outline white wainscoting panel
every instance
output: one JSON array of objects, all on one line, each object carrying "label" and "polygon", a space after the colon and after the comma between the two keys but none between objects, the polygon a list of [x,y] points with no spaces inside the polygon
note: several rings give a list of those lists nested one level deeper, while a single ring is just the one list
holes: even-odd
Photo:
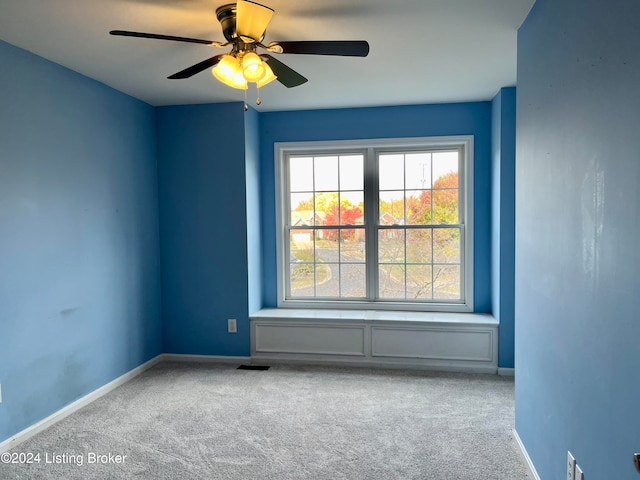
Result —
[{"label": "white wainscoting panel", "polygon": [[453,360],[466,360],[490,362],[493,356],[492,345],[492,332],[488,330],[465,330],[457,329],[408,327],[403,328],[393,327],[372,327],[372,356],[421,358],[430,359]]},{"label": "white wainscoting panel", "polygon": [[252,361],[265,362],[274,361],[288,361],[316,363],[337,363],[353,365],[415,368],[496,373],[498,352],[498,321],[488,314],[467,314],[406,312],[354,311],[347,312],[326,310],[263,309],[251,315],[251,345]]},{"label": "white wainscoting panel", "polygon": [[255,353],[281,353],[337,355],[365,356],[365,326],[352,326],[329,324],[315,324],[275,323],[261,322],[256,324],[253,332],[255,339]]}]

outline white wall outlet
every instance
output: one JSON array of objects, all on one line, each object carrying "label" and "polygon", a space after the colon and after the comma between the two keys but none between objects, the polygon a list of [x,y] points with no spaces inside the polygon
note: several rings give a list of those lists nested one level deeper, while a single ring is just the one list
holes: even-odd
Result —
[{"label": "white wall outlet", "polygon": [[567,464],[566,473],[567,471],[566,478],[568,480],[575,480],[575,471],[576,461],[574,457],[569,450],[567,453]]},{"label": "white wall outlet", "polygon": [[581,469],[578,465],[576,462],[575,469],[574,480],[583,480],[584,478],[583,473]]},{"label": "white wall outlet", "polygon": [[236,319],[228,319],[228,333],[237,333],[237,324]]}]

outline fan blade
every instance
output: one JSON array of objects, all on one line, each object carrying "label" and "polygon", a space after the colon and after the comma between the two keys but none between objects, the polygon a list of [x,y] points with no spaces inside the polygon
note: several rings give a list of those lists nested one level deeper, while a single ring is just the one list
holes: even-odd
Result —
[{"label": "fan blade", "polygon": [[203,71],[210,67],[213,67],[219,63],[219,61],[227,54],[220,54],[203,61],[168,77],[168,79],[182,79],[189,78],[194,75]]},{"label": "fan blade", "polygon": [[268,54],[260,55],[266,62],[272,70],[278,81],[286,87],[289,88],[295,87],[305,83],[309,80],[304,77],[283,63]]},{"label": "fan blade", "polygon": [[263,37],[266,29],[275,11],[270,8],[251,1],[241,0],[237,0],[236,27],[236,34],[244,40],[259,42]]},{"label": "fan blade", "polygon": [[286,41],[282,42],[272,42],[268,47],[279,46],[283,49],[281,53],[322,55],[347,56],[366,57],[369,52],[369,45],[367,41]]},{"label": "fan blade", "polygon": [[146,33],[117,30],[113,30],[108,33],[117,36],[123,36],[145,38],[166,40],[184,42],[195,43],[209,45],[217,44],[220,42],[216,42],[208,40],[190,38],[157,34]]}]

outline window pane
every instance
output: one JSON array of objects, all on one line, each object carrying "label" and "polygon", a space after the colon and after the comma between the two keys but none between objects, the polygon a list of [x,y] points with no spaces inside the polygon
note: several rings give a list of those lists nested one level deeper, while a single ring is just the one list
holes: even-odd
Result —
[{"label": "window pane", "polygon": [[365,233],[364,229],[345,229],[340,232],[340,262],[360,262],[364,263],[366,255],[365,248]]},{"label": "window pane", "polygon": [[379,225],[391,225],[400,224],[402,219],[404,218],[404,191],[390,191],[386,192],[380,192],[379,209]]},{"label": "window pane", "polygon": [[[433,152],[433,188],[458,188],[457,177],[458,179],[458,174],[459,156],[457,151],[448,151],[444,152]],[[456,178],[454,184],[451,184],[452,178]],[[448,176],[448,180],[444,178]],[[444,182],[447,185],[443,185]]]},{"label": "window pane", "polygon": [[434,229],[433,236],[434,263],[460,263],[460,229],[456,228],[441,228],[439,229]]},{"label": "window pane", "polygon": [[340,190],[364,190],[364,160],[362,155],[350,155],[348,156],[339,156],[339,168]]},{"label": "window pane", "polygon": [[431,209],[432,190],[415,190],[413,191],[407,191],[406,195],[407,209],[407,225],[426,225],[431,224],[431,218],[432,214]]},{"label": "window pane", "polygon": [[297,297],[311,297],[315,295],[315,265],[307,263],[290,263],[290,273],[291,295]]},{"label": "window pane", "polygon": [[405,184],[407,189],[427,189],[431,188],[431,153],[416,153],[414,154],[407,154],[405,157]]},{"label": "window pane", "polygon": [[405,265],[379,265],[379,297],[384,299],[405,298]]},{"label": "window pane", "polygon": [[400,154],[381,154],[379,157],[379,186],[380,190],[391,190],[404,189],[404,155]]},{"label": "window pane", "polygon": [[340,198],[340,225],[360,225],[364,224],[364,192],[347,192],[345,193],[341,193]]},{"label": "window pane", "polygon": [[432,290],[433,283],[432,276],[432,267],[429,265],[407,265],[407,299],[433,299]]},{"label": "window pane", "polygon": [[310,157],[292,157],[289,159],[290,179],[290,192],[302,191],[306,191],[308,192],[313,191],[313,159]]},{"label": "window pane", "polygon": [[336,191],[334,192],[329,192],[319,193],[315,195],[315,204],[316,212],[315,225],[338,225],[339,217],[338,204],[340,200],[340,194]]},{"label": "window pane", "polygon": [[341,267],[340,277],[341,291],[341,296],[348,298],[366,297],[366,268],[364,264],[343,264]]},{"label": "window pane", "polygon": [[378,233],[378,259],[379,263],[405,263],[405,234],[404,230],[396,229],[381,229]]},{"label": "window pane", "polygon": [[338,156],[328,156],[324,157],[314,157],[314,186],[315,191],[332,191],[338,189]]},{"label": "window pane", "polygon": [[313,234],[312,230],[292,230],[290,233],[290,263],[314,262],[314,249]]},{"label": "window pane", "polygon": [[407,263],[432,263],[432,229],[408,229],[406,232],[407,241],[406,246]]},{"label": "window pane", "polygon": [[450,189],[446,190],[433,190],[433,224],[457,224],[459,216],[458,209],[458,189]]},{"label": "window pane", "polygon": [[317,272],[316,295],[322,297],[339,297],[340,293],[339,272],[339,264],[317,264]]},{"label": "window pane", "polygon": [[434,299],[460,299],[460,283],[461,279],[459,266],[434,266]]},{"label": "window pane", "polygon": [[331,229],[329,230],[316,230],[316,262],[327,263],[338,262],[339,258],[339,243],[338,245],[339,234],[338,230]]},{"label": "window pane", "polygon": [[308,193],[292,193],[290,196],[290,203],[291,209],[289,221],[291,226],[314,225],[314,217],[313,213],[314,209],[314,203],[313,196]]}]

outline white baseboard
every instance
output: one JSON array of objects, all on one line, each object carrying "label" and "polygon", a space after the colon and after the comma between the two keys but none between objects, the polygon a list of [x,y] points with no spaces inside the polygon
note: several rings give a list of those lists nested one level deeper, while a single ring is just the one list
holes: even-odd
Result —
[{"label": "white baseboard", "polygon": [[251,363],[251,356],[230,356],[208,355],[177,354],[165,353],[160,356],[163,361],[198,363]]},{"label": "white baseboard", "polygon": [[51,415],[25,429],[6,440],[0,443],[0,454],[6,452],[46,429],[99,398],[144,372],[160,362],[162,355],[158,355],[152,359],[124,374],[110,382],[86,395],[57,411]]},{"label": "white baseboard", "polygon": [[503,368],[499,367],[498,370],[498,375],[500,376],[511,377],[515,377],[515,369],[513,368]]},{"label": "white baseboard", "polygon": [[512,431],[513,435],[518,447],[518,449],[527,467],[529,474],[533,480],[541,480],[530,457],[516,430],[514,428]]}]

